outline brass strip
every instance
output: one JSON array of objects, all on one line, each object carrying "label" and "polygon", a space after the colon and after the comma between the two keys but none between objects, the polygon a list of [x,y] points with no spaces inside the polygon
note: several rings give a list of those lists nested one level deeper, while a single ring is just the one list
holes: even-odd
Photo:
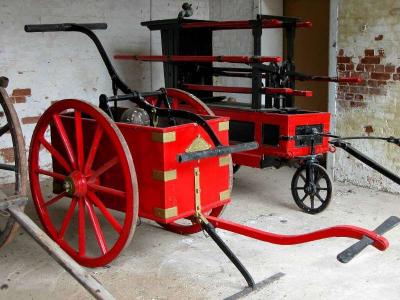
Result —
[{"label": "brass strip", "polygon": [[164,219],[166,219],[177,216],[178,214],[178,210],[176,206],[173,207],[165,209],[159,208],[154,208],[154,215],[157,217]]},{"label": "brass strip", "polygon": [[163,171],[157,170],[153,170],[152,177],[153,175],[153,179],[162,181],[166,182],[168,181],[175,180],[177,177],[177,172],[174,168],[173,170]]},{"label": "brass strip", "polygon": [[175,131],[171,131],[171,132],[164,133],[160,132],[152,132],[152,141],[156,142],[167,143],[176,141],[176,133]]},{"label": "brass strip", "polygon": [[199,151],[207,150],[211,148],[211,145],[209,144],[199,135],[196,139],[194,139],[190,146],[187,148],[185,152],[188,153]]},{"label": "brass strip", "polygon": [[219,158],[219,166],[221,167],[229,165],[230,159],[230,157],[228,156],[223,156]]},{"label": "brass strip", "polygon": [[220,122],[218,125],[219,131],[225,131],[229,130],[229,121],[223,121],[225,122]]},{"label": "brass strip", "polygon": [[201,193],[200,186],[200,172],[199,167],[195,167],[194,170],[194,176],[195,194],[195,203],[196,207],[195,210],[197,214],[201,214],[201,204],[200,191]]},{"label": "brass strip", "polygon": [[221,192],[220,193],[220,201],[226,200],[230,198],[230,191],[229,189]]}]

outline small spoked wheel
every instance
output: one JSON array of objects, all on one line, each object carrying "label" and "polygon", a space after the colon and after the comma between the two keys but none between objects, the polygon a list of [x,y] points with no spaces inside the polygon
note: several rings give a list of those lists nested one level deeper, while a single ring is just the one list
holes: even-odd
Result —
[{"label": "small spoked wheel", "polygon": [[[187,110],[197,114],[215,116],[215,115],[209,107],[194,95],[185,91],[179,89],[171,88],[167,88],[166,90],[171,108],[176,109],[183,110]],[[185,235],[192,234],[196,233],[202,230],[201,226],[197,223],[191,218],[179,220],[168,224],[158,223],[163,227],[168,230],[172,232]],[[226,206],[227,205],[223,205],[213,209],[205,214],[210,215],[216,217],[220,216],[223,212]],[[229,169],[229,190],[233,189],[232,188],[233,180],[233,171],[232,160],[230,160]],[[157,103],[153,99],[151,102],[154,106]]]},{"label": "small spoked wheel", "polygon": [[296,204],[305,212],[311,214],[315,214],[323,211],[330,203],[332,195],[332,181],[325,168],[316,163],[307,163],[298,168],[293,177],[291,187],[292,195]]},{"label": "small spoked wheel", "polygon": [[[29,172],[32,195],[36,209],[45,230],[54,241],[81,265],[92,267],[101,266],[113,261],[130,241],[135,229],[138,211],[138,191],[136,175],[131,155],[124,138],[115,123],[97,107],[82,101],[70,99],[58,101],[48,108],[38,121],[32,137],[29,160]],[[47,179],[52,179],[52,185],[46,184]]]},{"label": "small spoked wheel", "polygon": [[[0,167],[2,174],[4,171],[4,176],[14,173],[14,178],[8,188],[3,190],[0,197],[0,202],[5,200],[10,196],[17,195],[26,196],[27,174],[27,165],[25,151],[25,144],[20,124],[14,107],[6,92],[0,85],[0,102],[1,107],[0,128],[0,136],[2,143],[10,145],[13,149],[13,158],[14,162],[12,165],[7,163],[1,163]],[[18,228],[18,224],[14,219],[10,217],[9,213],[0,211],[0,248],[4,245],[11,241]],[[1,85],[1,80],[5,77],[0,77],[0,83]]]}]

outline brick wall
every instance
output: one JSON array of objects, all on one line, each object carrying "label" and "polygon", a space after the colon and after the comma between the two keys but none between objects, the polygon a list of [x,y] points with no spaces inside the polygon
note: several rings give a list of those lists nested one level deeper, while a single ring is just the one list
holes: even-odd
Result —
[{"label": "brick wall", "polygon": [[[337,85],[336,110],[336,133],[345,136],[363,135],[390,136],[400,136],[400,66],[400,33],[399,29],[400,9],[400,2],[393,0],[340,0],[338,13],[337,68],[338,74],[342,76],[357,76],[365,79],[359,84],[341,84]],[[400,187],[373,171],[345,153],[344,151],[338,150],[335,156],[334,170],[336,179],[351,182],[358,185],[394,192],[400,192]],[[400,174],[400,162],[399,147],[381,142],[371,141],[357,141],[353,143],[357,148],[398,174]]]},{"label": "brick wall", "polygon": [[[177,0],[98,0],[76,1],[72,0],[58,1],[45,0],[39,2],[34,0],[20,1],[0,1],[0,22],[1,26],[0,43],[0,76],[7,76],[10,80],[7,91],[15,105],[21,124],[27,147],[37,120],[44,110],[57,100],[67,98],[84,99],[97,105],[99,93],[112,94],[109,76],[93,43],[86,37],[79,33],[25,33],[23,29],[25,24],[77,22],[108,22],[108,30],[96,32],[110,55],[119,52],[130,52],[140,54],[161,54],[160,39],[158,33],[152,33],[146,28],[141,26],[140,22],[160,18],[176,18],[183,1]],[[134,89],[146,91],[164,86],[162,68],[161,64],[120,61],[113,61],[122,78]],[[0,140],[0,162],[13,163],[13,158],[11,137],[6,134]],[[191,1],[196,18],[208,18],[209,14],[208,0]],[[0,170],[0,182],[5,183],[12,180],[10,172]],[[0,122],[5,122],[4,117],[0,115]]]}]

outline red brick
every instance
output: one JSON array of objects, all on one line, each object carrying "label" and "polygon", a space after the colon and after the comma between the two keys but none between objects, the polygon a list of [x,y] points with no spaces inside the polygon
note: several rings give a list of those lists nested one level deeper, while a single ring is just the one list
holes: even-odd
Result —
[{"label": "red brick", "polygon": [[338,70],[341,71],[345,71],[346,67],[345,68],[345,64],[338,64],[337,67]]},{"label": "red brick", "polygon": [[375,41],[379,41],[383,40],[383,35],[381,34],[375,37]]},{"label": "red brick", "polygon": [[349,57],[342,56],[338,56],[337,59],[337,63],[351,63],[351,58]]},{"label": "red brick", "polygon": [[397,73],[400,73],[400,67],[397,67],[396,70]]},{"label": "red brick", "polygon": [[353,71],[354,69],[354,64],[350,63],[351,64],[345,64],[346,70],[349,71]]},{"label": "red brick", "polygon": [[351,72],[350,76],[353,77],[357,77],[363,79],[364,79],[364,80],[369,78],[369,73],[367,72]]},{"label": "red brick", "polygon": [[385,69],[385,66],[381,64],[377,65],[375,65],[374,72],[383,73]]},{"label": "red brick", "polygon": [[364,86],[360,87],[360,94],[368,94],[369,91],[367,86]]},{"label": "red brick", "polygon": [[338,72],[338,76],[341,77],[350,77],[350,72],[348,71],[341,71],[343,72]]},{"label": "red brick", "polygon": [[23,89],[14,89],[12,93],[12,96],[31,96],[31,89],[29,88],[25,88]]},{"label": "red brick", "polygon": [[369,72],[373,72],[375,69],[375,65],[371,64],[367,64],[366,66],[365,64],[365,71]]},{"label": "red brick", "polygon": [[361,63],[366,64],[379,64],[380,62],[380,57],[378,56],[367,56],[369,57],[365,57],[361,59]]},{"label": "red brick", "polygon": [[393,74],[393,80],[400,80],[400,74]]},{"label": "red brick", "polygon": [[339,85],[338,90],[342,92],[348,92],[349,90],[349,86],[347,85]]},{"label": "red brick", "polygon": [[383,80],[380,80],[377,82],[378,86],[386,85],[387,83],[387,82]]},{"label": "red brick", "polygon": [[389,80],[391,76],[389,75],[391,74],[385,73],[377,73],[373,72],[375,73],[371,73],[371,79],[384,80]]},{"label": "red brick", "polygon": [[385,72],[390,73],[394,73],[396,68],[395,67],[395,66],[391,64],[387,64],[385,67]]},{"label": "red brick", "polygon": [[352,93],[360,93],[360,88],[356,86],[350,86],[349,92]]},{"label": "red brick", "polygon": [[383,48],[382,48],[378,50],[378,53],[380,57],[385,57],[385,52]]},{"label": "red brick", "polygon": [[342,49],[341,48],[338,52],[338,56],[344,56],[344,50]]},{"label": "red brick", "polygon": [[357,94],[354,96],[354,100],[358,101],[362,101],[363,99],[363,95]]},{"label": "red brick", "polygon": [[9,97],[12,103],[25,103],[26,101],[26,97],[24,96],[11,96]]},{"label": "red brick", "polygon": [[5,162],[8,163],[14,162],[14,150],[11,146],[11,148],[6,148],[0,149],[0,156],[2,156],[3,157]]},{"label": "red brick", "polygon": [[375,55],[374,50],[375,49],[365,49],[364,54],[365,52],[365,56],[374,56]]},{"label": "red brick", "polygon": [[371,87],[377,87],[378,85],[378,81],[376,80],[368,80],[368,86]]},{"label": "red brick", "polygon": [[24,124],[33,124],[37,123],[38,119],[39,121],[40,116],[35,116],[31,117],[25,117],[21,119],[23,125]]},{"label": "red brick", "polygon": [[374,95],[386,95],[386,93],[385,89],[381,88],[369,88],[369,94]]},{"label": "red brick", "polygon": [[364,71],[364,64],[357,64],[356,69],[356,71]]}]

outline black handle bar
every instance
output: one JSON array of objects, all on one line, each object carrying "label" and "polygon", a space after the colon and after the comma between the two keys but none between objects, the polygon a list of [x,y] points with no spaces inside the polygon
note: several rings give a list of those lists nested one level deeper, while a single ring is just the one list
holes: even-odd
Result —
[{"label": "black handle bar", "polygon": [[[24,30],[27,32],[51,32],[68,31],[72,31],[73,29],[73,24],[71,23],[62,23],[58,24],[54,24],[26,25],[24,26]],[[105,23],[87,23],[83,24],[75,24],[86,28],[92,30],[103,30],[107,29],[107,24]]]},{"label": "black handle bar", "polygon": [[214,148],[207,150],[198,151],[178,154],[177,157],[178,162],[186,162],[206,158],[226,155],[234,153],[252,150],[257,149],[259,145],[257,142],[246,142],[248,143],[243,143],[230,146],[218,146]]}]

